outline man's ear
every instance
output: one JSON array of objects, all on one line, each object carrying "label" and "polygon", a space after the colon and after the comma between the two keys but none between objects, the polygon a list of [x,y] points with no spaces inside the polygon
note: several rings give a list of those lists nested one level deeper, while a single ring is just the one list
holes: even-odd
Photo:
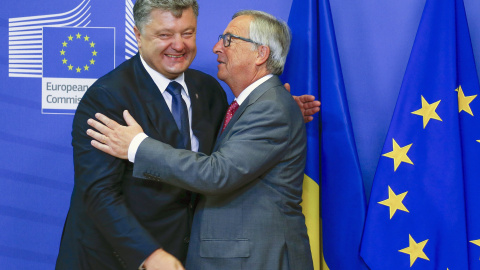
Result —
[{"label": "man's ear", "polygon": [[260,45],[258,48],[258,53],[256,63],[257,66],[263,65],[268,59],[270,55],[270,49],[269,47],[264,45]]},{"label": "man's ear", "polygon": [[141,41],[140,37],[141,35],[140,30],[136,27],[138,26],[134,26],[133,30],[134,30],[135,37],[137,42],[137,45],[140,49],[141,45]]}]

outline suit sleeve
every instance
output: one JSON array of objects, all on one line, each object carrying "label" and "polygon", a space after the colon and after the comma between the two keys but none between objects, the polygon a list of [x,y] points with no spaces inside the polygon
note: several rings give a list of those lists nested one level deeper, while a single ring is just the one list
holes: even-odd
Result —
[{"label": "suit sleeve", "polygon": [[288,111],[272,100],[265,100],[256,102],[248,107],[232,128],[232,134],[229,138],[224,140],[218,150],[209,156],[184,150],[175,149],[165,144],[150,138],[145,139],[140,145],[135,158],[134,176],[144,178],[161,181],[200,193],[208,195],[217,195],[231,192],[258,178],[281,159],[283,151],[287,148],[289,132],[288,117],[284,117]]},{"label": "suit sleeve", "polygon": [[128,162],[110,156],[92,147],[90,143],[92,139],[85,134],[88,128],[87,119],[94,118],[95,112],[100,112],[111,117],[120,123],[124,123],[121,116],[123,109],[118,103],[118,98],[113,97],[104,88],[92,87],[85,94],[76,112],[73,124],[72,137],[72,142],[74,153],[75,179],[75,189],[80,192],[87,212],[98,229],[107,240],[116,253],[126,265],[128,269],[137,269],[141,264],[152,252],[160,247],[156,240],[142,226],[127,207],[122,192],[122,177]]}]

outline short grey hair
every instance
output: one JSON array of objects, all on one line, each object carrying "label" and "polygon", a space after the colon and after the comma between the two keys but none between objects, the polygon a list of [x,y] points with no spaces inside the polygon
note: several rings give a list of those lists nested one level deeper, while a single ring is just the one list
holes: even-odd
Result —
[{"label": "short grey hair", "polygon": [[150,14],[154,9],[158,9],[171,12],[175,17],[180,18],[182,15],[183,11],[189,8],[192,8],[194,13],[197,18],[199,13],[199,8],[198,4],[196,0],[136,0],[133,9],[133,13],[135,24],[138,29],[142,34],[143,27],[152,21],[151,20]]},{"label": "short grey hair", "polygon": [[290,29],[285,22],[265,12],[253,10],[243,10],[234,14],[232,19],[245,15],[253,17],[249,31],[250,39],[262,45],[267,45],[270,49],[270,54],[266,64],[267,64],[267,68],[272,74],[279,75],[283,73],[286,58],[289,50],[292,37]]}]

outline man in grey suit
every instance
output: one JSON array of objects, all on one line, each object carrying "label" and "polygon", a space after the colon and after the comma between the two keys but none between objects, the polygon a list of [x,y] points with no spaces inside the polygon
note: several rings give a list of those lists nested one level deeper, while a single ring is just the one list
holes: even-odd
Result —
[{"label": "man in grey suit", "polygon": [[95,116],[106,125],[91,119],[87,122],[98,131],[88,130],[88,134],[94,138],[91,145],[105,152],[120,158],[129,158],[134,164],[133,176],[163,182],[203,194],[195,213],[186,265],[186,269],[299,269],[304,270],[313,269],[311,254],[304,217],[300,206],[302,191],[303,174],[306,158],[306,135],[300,110],[277,76],[282,73],[291,40],[290,30],[286,24],[263,12],[255,11],[237,12],[212,50],[218,55],[218,78],[226,82],[236,98],[230,106],[211,155],[176,149],[142,134],[143,130],[125,110],[124,116],[128,126],[122,126],[100,113]]}]

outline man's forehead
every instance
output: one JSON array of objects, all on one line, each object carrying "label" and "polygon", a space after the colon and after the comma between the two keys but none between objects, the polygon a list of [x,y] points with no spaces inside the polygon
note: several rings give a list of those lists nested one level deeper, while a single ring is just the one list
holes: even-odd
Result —
[{"label": "man's forehead", "polygon": [[243,15],[233,19],[229,24],[225,30],[226,33],[229,33],[238,35],[248,33],[249,31],[250,22],[252,21],[252,17]]},{"label": "man's forehead", "polygon": [[185,16],[185,14],[194,18],[197,20],[197,16],[195,16],[194,12],[191,6],[187,8],[178,10],[171,10],[160,8],[153,8],[150,12],[150,16],[154,13],[162,14],[174,17],[178,19],[179,19]]}]

